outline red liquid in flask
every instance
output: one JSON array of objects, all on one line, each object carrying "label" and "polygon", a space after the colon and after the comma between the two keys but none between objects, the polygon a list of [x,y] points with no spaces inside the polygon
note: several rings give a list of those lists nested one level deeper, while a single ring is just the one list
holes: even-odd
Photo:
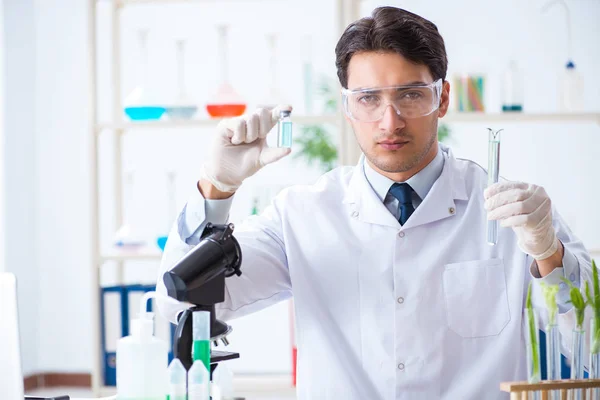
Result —
[{"label": "red liquid in flask", "polygon": [[241,103],[239,104],[208,104],[206,107],[208,114],[212,117],[231,117],[243,115],[246,109],[246,104]]}]

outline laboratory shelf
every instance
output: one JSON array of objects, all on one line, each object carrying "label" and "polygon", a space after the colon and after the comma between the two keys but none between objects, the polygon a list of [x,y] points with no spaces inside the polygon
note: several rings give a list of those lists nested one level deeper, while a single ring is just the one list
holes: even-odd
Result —
[{"label": "laboratory shelf", "polygon": [[[102,249],[100,237],[100,171],[104,171],[100,154],[101,132],[114,132],[115,140],[110,141],[107,150],[111,153],[114,164],[111,180],[114,193],[115,207],[113,220],[114,226],[122,226],[124,222],[123,167],[126,163],[123,150],[125,134],[130,131],[152,131],[169,135],[178,130],[206,128],[214,128],[222,120],[199,116],[190,120],[172,120],[167,117],[156,121],[128,121],[124,115],[123,102],[120,97],[122,85],[122,30],[127,27],[127,18],[122,18],[120,13],[130,6],[150,4],[201,4],[223,2],[223,0],[88,0],[88,57],[90,68],[89,80],[90,94],[90,114],[89,135],[91,135],[89,159],[92,173],[90,178],[92,221],[91,225],[92,261],[91,287],[100,287],[100,277],[102,266],[109,262],[117,267],[117,281],[121,282],[125,263],[132,261],[148,261],[155,264],[161,261],[162,253],[158,247],[151,246],[135,249]],[[293,113],[292,121],[299,125],[315,125],[326,124],[336,127],[339,139],[338,156],[342,164],[354,164],[361,153],[340,108],[333,114],[302,115]],[[99,54],[98,27],[101,15],[110,28],[110,50],[108,55],[111,65],[111,78],[112,97],[110,114],[106,121],[101,121],[98,114],[98,64]],[[101,346],[100,305],[100,291],[93,290],[91,314],[92,326],[90,338],[93,346],[91,379],[93,395],[97,396],[101,393],[114,394],[114,388],[104,386],[103,357],[103,350]],[[360,0],[335,0],[336,14],[336,24],[341,35],[346,26],[360,17]],[[97,13],[99,4],[107,4],[111,6],[109,15]]]},{"label": "laboratory shelf", "polygon": [[114,249],[104,252],[100,256],[101,262],[112,261],[132,261],[136,260],[140,261],[144,260],[155,261],[157,260],[160,261],[162,257],[162,253],[159,249],[147,248],[143,248],[139,249]]},{"label": "laboratory shelf", "polygon": [[[101,123],[96,126],[97,133],[107,130],[124,132],[129,130],[140,129],[164,129],[195,128],[215,127],[223,119],[219,118],[205,118],[203,119],[181,120],[172,120],[144,121],[113,123]],[[292,115],[292,121],[297,124],[304,125],[329,124],[339,124],[341,117],[337,114],[331,115],[300,115],[296,116]]]},{"label": "laboratory shelf", "polygon": [[220,0],[113,0],[120,6],[136,5],[145,4],[157,4],[166,5],[170,4],[201,3],[216,2]]},{"label": "laboratory shelf", "polygon": [[453,123],[485,123],[489,122],[520,123],[569,123],[576,122],[600,124],[600,112],[566,113],[534,113],[520,112],[494,113],[472,112],[449,112],[446,116],[442,118],[442,122]]}]

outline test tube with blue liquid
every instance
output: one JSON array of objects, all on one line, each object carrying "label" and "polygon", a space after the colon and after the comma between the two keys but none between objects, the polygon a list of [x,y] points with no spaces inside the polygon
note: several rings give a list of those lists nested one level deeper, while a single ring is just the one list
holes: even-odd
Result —
[{"label": "test tube with blue liquid", "polygon": [[292,148],[292,131],[291,110],[281,110],[280,113],[280,117],[278,123],[278,147]]},{"label": "test tube with blue liquid", "polygon": [[[499,178],[500,139],[500,133],[503,129],[495,131],[488,127],[489,134],[488,135],[488,187],[498,182]],[[497,220],[488,220],[487,225],[487,243],[492,246],[497,244],[499,224]]]}]

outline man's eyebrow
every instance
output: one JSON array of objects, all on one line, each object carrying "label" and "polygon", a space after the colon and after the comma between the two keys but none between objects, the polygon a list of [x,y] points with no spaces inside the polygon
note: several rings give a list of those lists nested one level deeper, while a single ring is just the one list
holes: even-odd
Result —
[{"label": "man's eyebrow", "polygon": [[[394,87],[399,86],[397,87],[406,86],[424,86],[432,84],[427,82],[421,81],[410,81],[412,82],[405,83],[398,85],[390,86],[386,86],[386,88]],[[381,91],[381,87],[358,87],[356,88],[350,89],[348,90],[355,91],[368,91],[373,93],[377,93]]]}]

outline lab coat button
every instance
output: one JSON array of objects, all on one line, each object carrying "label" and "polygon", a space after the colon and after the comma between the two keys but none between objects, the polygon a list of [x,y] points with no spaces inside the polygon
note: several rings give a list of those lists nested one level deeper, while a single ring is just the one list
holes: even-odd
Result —
[{"label": "lab coat button", "polygon": [[359,215],[360,214],[356,211],[352,212],[352,217],[357,218]]},{"label": "lab coat button", "polygon": [[403,232],[399,232],[398,236],[401,238],[404,238],[405,237],[405,233]]},{"label": "lab coat button", "polygon": [[402,371],[404,370],[405,366],[403,363],[399,363],[401,364],[398,364],[398,369]]},{"label": "lab coat button", "polygon": [[455,210],[456,211],[454,207],[450,207],[449,209],[449,213],[452,215],[455,214]]},{"label": "lab coat button", "polygon": [[403,297],[399,297],[397,300],[399,304],[403,304],[404,303],[404,299]]},{"label": "lab coat button", "polygon": [[559,289],[562,290],[564,290],[566,288],[566,284],[563,282],[562,281],[559,285]]}]

